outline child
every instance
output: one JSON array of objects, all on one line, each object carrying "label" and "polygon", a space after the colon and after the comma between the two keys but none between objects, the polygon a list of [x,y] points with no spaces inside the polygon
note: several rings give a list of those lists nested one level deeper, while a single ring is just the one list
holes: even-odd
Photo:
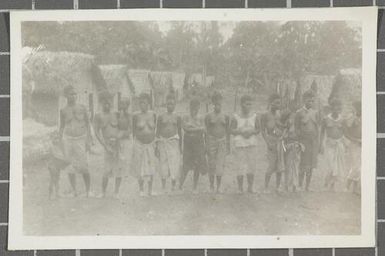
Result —
[{"label": "child", "polygon": [[216,178],[216,192],[220,194],[221,180],[225,166],[225,159],[230,150],[229,141],[230,141],[229,134],[229,117],[221,112],[222,102],[222,96],[219,92],[215,92],[211,99],[214,106],[214,111],[206,115],[205,120],[205,125],[207,133],[206,140],[207,154],[208,158],[209,170],[210,191],[213,192],[214,188],[215,176]]},{"label": "child", "polygon": [[283,127],[281,123],[281,115],[280,111],[281,105],[281,100],[279,94],[272,94],[269,98],[269,109],[266,113],[262,115],[261,120],[261,129],[262,135],[265,141],[267,146],[267,150],[268,168],[265,175],[265,192],[267,193],[269,184],[271,177],[275,172],[276,176],[276,191],[279,192],[282,174],[285,168],[284,164],[283,141]]},{"label": "child", "polygon": [[160,172],[162,179],[162,188],[165,193],[166,187],[166,178],[171,177],[172,189],[174,192],[176,184],[176,180],[180,178],[181,154],[181,118],[174,113],[176,103],[175,94],[169,94],[166,98],[166,102],[167,112],[159,116],[157,122],[157,149],[156,151],[159,158],[160,166]]},{"label": "child", "polygon": [[196,99],[192,99],[190,102],[190,114],[183,117],[182,122],[182,127],[184,132],[183,141],[183,171],[181,176],[180,185],[180,189],[182,189],[185,179],[189,171],[193,170],[193,193],[197,193],[197,189],[198,181],[200,173],[202,174],[206,173],[207,164],[205,154],[205,130],[204,123],[201,117],[198,115],[200,106],[200,102]]},{"label": "child", "polygon": [[139,97],[139,103],[140,111],[133,116],[133,135],[134,139],[133,150],[133,166],[132,170],[137,178],[139,183],[140,195],[145,197],[144,188],[144,182],[147,181],[148,188],[147,193],[148,197],[152,195],[153,176],[154,176],[158,161],[155,154],[155,144],[156,114],[150,110],[151,103],[151,99],[150,95],[146,93],[142,93]]},{"label": "child", "polygon": [[327,174],[325,180],[325,187],[327,187],[331,190],[334,191],[336,183],[341,176],[345,169],[344,157],[344,153],[343,130],[343,120],[341,115],[342,107],[342,102],[338,99],[334,98],[330,100],[331,113],[327,115],[324,119],[322,123],[321,129],[320,146],[320,152],[325,153],[327,168]]},{"label": "child", "polygon": [[257,164],[256,160],[257,150],[257,136],[260,131],[259,125],[259,121],[256,114],[251,112],[252,102],[251,96],[247,95],[243,95],[240,100],[241,108],[241,114],[235,114],[231,122],[231,134],[233,135],[234,147],[234,154],[238,169],[237,178],[238,187],[239,193],[243,193],[243,179],[246,174],[248,186],[247,190],[249,193],[253,193],[254,174],[255,174]]},{"label": "child", "polygon": [[59,132],[56,131],[50,134],[50,142],[51,142],[47,164],[48,169],[50,174],[49,193],[49,199],[57,198],[60,197],[59,192],[59,184],[60,172],[69,166],[70,162],[66,159],[63,145],[61,142]]}]

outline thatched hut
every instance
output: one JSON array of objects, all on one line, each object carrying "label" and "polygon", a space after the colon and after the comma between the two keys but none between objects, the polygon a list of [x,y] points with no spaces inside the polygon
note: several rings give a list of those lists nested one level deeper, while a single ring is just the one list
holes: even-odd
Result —
[{"label": "thatched hut", "polygon": [[188,82],[190,86],[189,86],[190,88],[195,86],[206,87],[210,87],[214,84],[215,80],[215,77],[213,76],[207,76],[204,78],[201,73],[194,73],[189,77],[189,81]]},{"label": "thatched hut", "polygon": [[113,96],[113,104],[115,109],[117,109],[119,101],[123,97],[129,98],[131,100],[133,99],[134,89],[132,84],[128,76],[127,71],[127,65],[100,65],[99,67],[107,86],[108,90]]},{"label": "thatched hut", "polygon": [[138,104],[137,100],[138,96],[142,93],[146,93],[150,94],[151,97],[153,97],[153,91],[150,80],[150,72],[149,70],[139,69],[128,69],[127,72],[134,98],[132,104],[133,110],[137,110],[138,108]]},{"label": "thatched hut", "polygon": [[165,104],[165,100],[168,93],[173,91],[172,82],[172,74],[171,72],[151,71],[150,74],[150,80],[151,86],[153,90],[154,106],[159,107],[159,106],[163,106]]},{"label": "thatched hut", "polygon": [[172,72],[172,86],[175,93],[176,97],[178,101],[182,100],[184,96],[183,93],[184,86],[185,84],[185,80],[186,76],[185,73],[179,72]]},{"label": "thatched hut", "polygon": [[[99,91],[106,89],[106,85],[98,67],[95,63],[92,55],[70,52],[57,52],[41,51],[31,55],[23,65],[23,85],[25,84],[25,91],[29,88],[28,84],[34,84],[29,94],[31,110],[34,114],[33,118],[47,125],[56,125],[58,122],[58,117],[59,109],[65,105],[65,99],[62,94],[63,88],[68,85],[72,85],[76,88],[78,95],[78,102],[86,106],[90,111],[92,116],[97,106],[97,101],[94,99]],[[28,70],[29,74],[24,74]]]}]

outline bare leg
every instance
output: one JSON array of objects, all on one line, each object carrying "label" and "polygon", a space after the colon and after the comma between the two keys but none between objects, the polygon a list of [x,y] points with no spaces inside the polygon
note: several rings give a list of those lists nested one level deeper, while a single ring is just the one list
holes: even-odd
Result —
[{"label": "bare leg", "polygon": [[309,169],[307,173],[306,171],[306,191],[309,191],[309,188],[311,180],[313,169]]},{"label": "bare leg", "polygon": [[265,188],[267,191],[269,184],[272,174],[269,170],[267,173],[266,171],[265,178]]},{"label": "bare leg", "polygon": [[217,188],[216,190],[218,193],[222,191],[220,191],[221,187],[221,180],[222,176],[216,176]]},{"label": "bare leg", "polygon": [[303,187],[303,184],[305,175],[305,171],[304,170],[300,170],[299,173],[299,186],[302,190]]},{"label": "bare leg", "polygon": [[53,170],[49,169],[50,176],[49,189],[49,199],[53,199],[52,198],[54,183],[54,177]]},{"label": "bare leg", "polygon": [[198,170],[194,170],[193,175],[193,189],[196,190],[197,190],[198,183],[199,177],[199,172]]},{"label": "bare leg", "polygon": [[[184,183],[187,175],[187,172],[183,170],[181,175],[180,180],[179,189],[182,190],[183,186]],[[195,175],[195,170],[194,173]]]},{"label": "bare leg", "polygon": [[152,190],[153,180],[153,176],[151,175],[148,182],[148,195],[152,196],[150,195],[152,195]]},{"label": "bare leg", "polygon": [[59,184],[60,176],[60,172],[58,172],[54,174],[54,183],[55,193],[56,197],[60,197],[59,192]]},{"label": "bare leg", "polygon": [[238,175],[237,177],[238,189],[240,193],[243,193],[243,175]]},{"label": "bare leg", "polygon": [[104,175],[102,179],[102,197],[105,197],[106,195],[106,191],[108,183],[108,176]]},{"label": "bare leg", "polygon": [[277,190],[280,188],[282,173],[280,172],[276,172],[276,188]]},{"label": "bare leg", "polygon": [[76,183],[76,177],[74,173],[69,173],[68,175],[70,183],[72,190],[74,196],[77,196]]},{"label": "bare leg", "polygon": [[116,196],[119,192],[122,179],[121,177],[117,177],[115,180],[115,194]]},{"label": "bare leg", "polygon": [[247,190],[249,193],[253,193],[254,176],[254,174],[247,174],[247,178],[248,188]]},{"label": "bare leg", "polygon": [[82,175],[83,177],[84,182],[86,191],[86,195],[87,197],[89,196],[90,188],[90,175],[87,171],[87,173],[85,173]]},{"label": "bare leg", "polygon": [[209,176],[210,190],[213,191],[214,189],[214,178],[215,178],[213,174],[209,174]]},{"label": "bare leg", "polygon": [[138,181],[139,186],[139,190],[141,193],[144,192],[144,180],[141,178],[139,178]]},{"label": "bare leg", "polygon": [[166,188],[166,179],[164,178],[163,177],[161,181],[162,183],[162,190],[165,190]]}]

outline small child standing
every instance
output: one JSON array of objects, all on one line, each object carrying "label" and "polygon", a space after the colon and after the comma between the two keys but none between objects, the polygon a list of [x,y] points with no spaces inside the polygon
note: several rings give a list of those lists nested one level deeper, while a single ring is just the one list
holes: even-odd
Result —
[{"label": "small child standing", "polygon": [[62,142],[61,143],[59,132],[55,131],[50,134],[50,146],[49,153],[47,161],[47,167],[49,171],[50,176],[49,191],[49,199],[57,198],[60,197],[59,192],[59,186],[60,172],[66,168],[70,166],[70,162],[66,159]]}]

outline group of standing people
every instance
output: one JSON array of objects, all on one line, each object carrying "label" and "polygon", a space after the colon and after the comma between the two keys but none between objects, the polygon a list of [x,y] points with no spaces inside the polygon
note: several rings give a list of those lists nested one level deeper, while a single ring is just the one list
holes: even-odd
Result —
[{"label": "group of standing people", "polygon": [[50,195],[58,194],[60,170],[67,169],[73,195],[77,196],[76,179],[75,173],[82,174],[87,196],[90,196],[90,176],[87,165],[87,154],[93,144],[92,127],[96,138],[104,150],[104,172],[102,180],[102,197],[106,196],[109,178],[115,178],[115,195],[118,195],[122,178],[129,173],[137,179],[141,195],[151,195],[155,175],[160,175],[162,188],[166,193],[167,181],[171,180],[171,190],[183,189],[183,184],[189,172],[193,171],[193,190],[196,194],[199,178],[203,174],[208,174],[210,191],[220,193],[222,189],[221,185],[226,166],[226,156],[232,152],[236,168],[232,170],[237,181],[239,194],[244,192],[244,178],[247,183],[247,192],[254,193],[254,175],[257,171],[258,137],[260,132],[266,143],[268,166],[265,176],[265,191],[267,191],[272,174],[276,175],[276,189],[280,192],[282,175],[285,180],[284,186],[286,191],[300,189],[309,190],[312,174],[316,170],[318,153],[324,151],[328,158],[328,171],[325,181],[326,186],[333,188],[345,165],[344,160],[344,152],[347,147],[352,159],[348,182],[348,186],[359,186],[360,171],[361,125],[361,104],[356,102],[354,114],[348,119],[341,119],[341,101],[337,99],[330,100],[331,112],[322,119],[314,106],[315,95],[310,91],[304,93],[303,98],[304,106],[298,110],[282,109],[280,96],[276,94],[270,95],[268,111],[260,116],[252,111],[253,99],[250,95],[243,95],[240,100],[240,112],[230,116],[222,112],[223,96],[217,91],[211,97],[213,111],[203,116],[199,116],[200,102],[196,97],[189,102],[189,114],[181,116],[175,113],[176,101],[175,95],[171,93],[166,97],[166,112],[158,115],[150,109],[151,103],[151,96],[143,92],[139,97],[139,111],[133,114],[129,112],[130,101],[126,97],[119,100],[118,111],[112,111],[112,97],[107,91],[99,93],[100,112],[90,121],[85,107],[76,102],[76,91],[72,86],[68,86],[63,90],[68,103],[60,112],[59,133],[52,138],[51,157],[47,164],[51,174]]}]

